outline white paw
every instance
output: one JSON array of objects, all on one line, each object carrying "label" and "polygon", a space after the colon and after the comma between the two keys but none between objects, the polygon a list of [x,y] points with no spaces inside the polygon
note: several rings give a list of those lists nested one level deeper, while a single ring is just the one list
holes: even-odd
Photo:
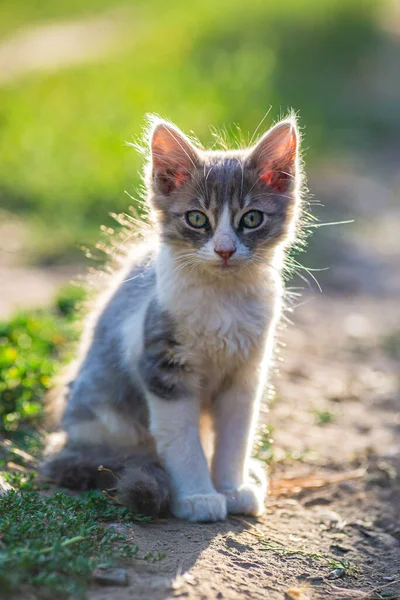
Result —
[{"label": "white paw", "polygon": [[216,493],[202,494],[176,498],[172,502],[171,509],[172,513],[175,517],[197,522],[212,522],[226,519],[227,511],[226,499],[224,495]]},{"label": "white paw", "polygon": [[265,508],[264,503],[265,488],[251,483],[246,483],[236,489],[223,491],[227,502],[227,509],[229,514],[240,514],[254,516],[259,516],[263,513]]}]

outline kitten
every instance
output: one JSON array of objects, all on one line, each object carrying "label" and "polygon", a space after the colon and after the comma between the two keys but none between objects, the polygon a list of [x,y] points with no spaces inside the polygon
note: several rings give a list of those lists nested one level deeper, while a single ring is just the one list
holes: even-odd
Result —
[{"label": "kitten", "polygon": [[162,120],[154,121],[150,135],[150,158],[145,177],[149,202],[156,221],[155,243],[136,246],[87,328],[79,364],[73,381],[68,385],[66,406],[61,425],[66,437],[65,448],[45,461],[41,470],[64,486],[84,489],[95,486],[112,485],[113,473],[120,500],[137,512],[156,516],[169,510],[177,517],[194,521],[223,521],[228,513],[258,516],[263,512],[266,483],[264,476],[252,466],[250,457],[259,408],[272,352],[276,325],[280,316],[283,292],[281,272],[285,248],[293,239],[300,206],[297,126],[292,117],[272,127],[253,148],[225,152],[199,150],[178,128]]}]

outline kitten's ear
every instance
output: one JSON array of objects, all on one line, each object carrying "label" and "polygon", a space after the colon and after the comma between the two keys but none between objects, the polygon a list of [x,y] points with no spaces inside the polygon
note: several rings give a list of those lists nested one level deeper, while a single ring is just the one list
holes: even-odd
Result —
[{"label": "kitten's ear", "polygon": [[260,181],[264,183],[278,193],[284,193],[290,191],[295,187],[296,181],[297,157],[299,138],[295,122],[292,120],[287,120],[279,123],[272,128],[264,135],[253,149],[249,157],[249,166],[257,171]]},{"label": "kitten's ear", "polygon": [[176,189],[182,186],[184,182],[190,179],[192,171],[198,165],[199,157],[195,148],[179,129],[166,122],[161,121],[154,127],[151,137],[152,177],[155,184],[164,195],[168,195]]}]

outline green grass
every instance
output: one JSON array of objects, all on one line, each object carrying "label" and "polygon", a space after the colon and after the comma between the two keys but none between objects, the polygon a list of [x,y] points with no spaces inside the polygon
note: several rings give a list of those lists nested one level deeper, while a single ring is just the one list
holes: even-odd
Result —
[{"label": "green grass", "polygon": [[98,492],[93,492],[77,497],[73,497],[57,491],[51,497],[43,498],[36,492],[28,491],[9,491],[0,500],[0,530],[1,534],[0,557],[0,588],[3,594],[34,588],[41,593],[42,597],[85,597],[85,590],[91,581],[94,569],[99,566],[111,566],[125,557],[135,556],[139,548],[124,534],[111,527],[107,527],[107,522],[116,522],[129,524],[141,517],[134,517],[128,510],[112,505]]},{"label": "green grass", "polygon": [[330,559],[330,566],[333,572],[337,572],[336,573],[338,577],[357,577],[361,574],[361,570],[358,566],[353,564],[350,560],[344,560]]},{"label": "green grass", "polygon": [[9,321],[0,323],[0,430],[8,434],[12,432],[21,436],[28,426],[34,426],[39,422],[43,412],[43,397],[52,384],[52,379],[58,371],[61,360],[66,360],[72,342],[77,339],[79,327],[75,318],[75,306],[84,297],[84,291],[77,287],[68,287],[61,291],[52,310],[41,310],[18,314]]},{"label": "green grass", "polygon": [[332,411],[326,410],[314,410],[313,412],[316,424],[321,425],[325,425],[334,422],[336,417],[334,413]]},{"label": "green grass", "polygon": [[[233,142],[239,133],[233,124],[240,123],[242,138],[248,140],[266,113],[272,108],[262,127],[267,127],[290,107],[300,111],[302,127],[306,127],[305,144],[309,161],[336,148],[370,146],[381,136],[396,137],[400,130],[400,119],[387,110],[377,110],[364,97],[361,102],[354,92],[360,68],[380,39],[377,21],[378,4],[372,0],[289,0],[285,2],[253,0],[244,6],[240,0],[214,2],[210,0],[188,6],[181,0],[171,0],[167,7],[159,0],[121,3],[127,8],[125,22],[131,27],[131,35],[121,37],[121,54],[101,58],[97,63],[67,68],[58,72],[30,75],[1,88],[0,122],[0,203],[3,208],[16,213],[32,225],[33,258],[46,262],[66,262],[81,255],[79,248],[82,244],[91,245],[97,240],[99,224],[109,222],[108,211],[124,211],[130,202],[124,191],[134,194],[140,180],[141,158],[123,144],[140,134],[145,112],[155,112],[172,119],[186,131],[194,130],[204,144],[215,142],[209,127],[226,128],[228,139]],[[120,3],[111,0],[51,3],[47,1],[27,3],[6,1],[0,9],[3,35],[20,25],[98,13],[105,9],[119,7]]]}]

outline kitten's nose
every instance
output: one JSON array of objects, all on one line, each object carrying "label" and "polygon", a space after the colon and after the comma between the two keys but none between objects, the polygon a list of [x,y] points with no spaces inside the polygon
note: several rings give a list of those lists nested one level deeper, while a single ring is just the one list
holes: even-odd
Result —
[{"label": "kitten's nose", "polygon": [[232,246],[228,249],[226,248],[222,249],[222,248],[215,247],[214,250],[224,261],[225,262],[227,262],[230,257],[235,253],[236,249],[237,248]]},{"label": "kitten's nose", "polygon": [[223,260],[226,265],[227,262],[236,251],[236,241],[233,235],[229,233],[221,231],[215,236],[214,241],[214,249],[215,253],[219,255]]}]

